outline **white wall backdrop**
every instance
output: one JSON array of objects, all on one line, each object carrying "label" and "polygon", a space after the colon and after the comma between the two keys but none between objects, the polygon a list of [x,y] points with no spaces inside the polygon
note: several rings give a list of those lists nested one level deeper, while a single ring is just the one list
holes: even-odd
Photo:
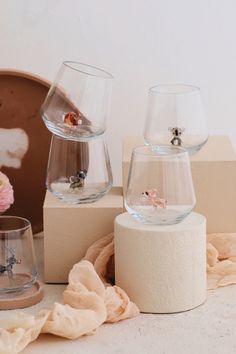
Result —
[{"label": "white wall backdrop", "polygon": [[208,117],[210,134],[236,134],[236,0],[118,0],[1,0],[0,5],[0,67],[22,69],[39,75],[52,81],[62,60],[75,60],[101,67],[113,74],[115,78],[114,83],[111,115],[108,124],[107,138],[112,164],[115,184],[121,183],[121,141],[123,135],[142,135],[145,117],[148,87],[158,83],[182,83],[195,84],[201,87]]}]

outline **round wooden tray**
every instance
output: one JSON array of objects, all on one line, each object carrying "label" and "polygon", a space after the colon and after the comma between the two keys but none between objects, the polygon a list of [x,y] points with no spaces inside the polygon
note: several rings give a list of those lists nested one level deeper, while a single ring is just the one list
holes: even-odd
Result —
[{"label": "round wooden tray", "polygon": [[31,288],[24,290],[21,294],[13,296],[14,295],[10,295],[3,298],[0,298],[0,310],[4,310],[17,309],[29,307],[34,305],[41,301],[43,298],[43,290],[42,286],[39,282],[35,282],[32,286]]},{"label": "round wooden tray", "polygon": [[[31,222],[34,234],[43,230],[43,203],[46,189],[45,184],[47,163],[50,145],[51,134],[46,128],[40,115],[40,108],[47,94],[50,84],[46,81],[32,74],[14,70],[0,70],[0,123],[1,133],[8,132],[9,140],[13,139],[10,129],[19,128],[28,136],[28,148],[21,161],[21,165],[19,168],[4,165],[0,166],[0,170],[8,176],[14,189],[15,202],[5,214],[14,215],[25,217]],[[14,154],[14,151],[7,150],[7,145],[5,154]],[[16,153],[20,153],[20,147]]]}]

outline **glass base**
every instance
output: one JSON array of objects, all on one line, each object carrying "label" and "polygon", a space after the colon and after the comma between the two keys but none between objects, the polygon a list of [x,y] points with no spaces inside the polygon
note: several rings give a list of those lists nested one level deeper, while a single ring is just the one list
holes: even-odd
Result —
[{"label": "glass base", "polygon": [[69,184],[67,183],[54,183],[49,186],[47,186],[48,190],[56,197],[62,201],[62,202],[70,204],[81,204],[92,203],[98,200],[108,193],[112,187],[112,183],[105,188],[101,190],[101,185],[95,186],[89,188],[87,187],[83,190],[74,191],[69,189]]},{"label": "glass base", "polygon": [[187,146],[188,147],[183,146],[183,148],[184,148],[188,151],[190,156],[194,155],[195,154],[202,149],[202,148],[206,143],[208,141],[208,137],[204,142],[196,146],[189,147]]},{"label": "glass base", "polygon": [[36,277],[32,277],[30,274],[24,273],[15,273],[11,275],[12,274],[3,273],[5,274],[0,275],[0,299],[2,298],[14,296],[19,295],[21,295],[23,291],[29,288],[33,285],[36,280]]},{"label": "glass base", "polygon": [[192,212],[193,208],[180,212],[179,210],[165,209],[157,209],[155,213],[150,214],[146,213],[145,212],[141,214],[138,210],[131,209],[129,206],[125,205],[126,209],[133,218],[139,222],[143,224],[156,225],[171,225],[179,223],[182,221]]},{"label": "glass base", "polygon": [[[182,148],[186,150],[189,154],[191,156],[195,154],[199,151],[200,151],[203,146],[205,145],[208,140],[208,136],[203,142],[197,145],[184,145],[184,144],[180,146]],[[151,146],[154,151],[156,151],[155,150],[159,152],[162,148],[167,146],[170,147],[174,147],[173,145],[163,142],[163,144],[158,144],[149,140],[144,138],[145,145],[150,146]]]},{"label": "glass base", "polygon": [[104,134],[105,130],[104,129],[100,129],[91,125],[69,126],[66,125],[62,123],[55,123],[53,122],[48,120],[47,118],[43,117],[44,122],[49,131],[54,134],[62,138],[69,140],[85,142],[93,138],[101,135]]}]

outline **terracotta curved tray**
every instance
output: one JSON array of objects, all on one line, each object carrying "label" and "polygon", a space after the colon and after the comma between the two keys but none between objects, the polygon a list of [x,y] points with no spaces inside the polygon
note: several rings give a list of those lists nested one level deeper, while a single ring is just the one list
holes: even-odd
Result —
[{"label": "terracotta curved tray", "polygon": [[[45,184],[46,172],[50,143],[51,135],[45,126],[39,112],[41,106],[47,94],[50,83],[38,77],[28,73],[14,70],[0,70],[0,127],[5,129],[20,128],[27,134],[29,143],[28,149],[21,161],[21,167],[19,168],[0,166],[0,170],[7,174],[14,188],[15,202],[13,206],[5,213],[9,215],[16,215],[25,217],[31,221],[34,233],[42,231],[43,227],[43,203],[46,189]],[[13,139],[12,132],[8,139]],[[0,151],[0,154],[4,151]]]}]

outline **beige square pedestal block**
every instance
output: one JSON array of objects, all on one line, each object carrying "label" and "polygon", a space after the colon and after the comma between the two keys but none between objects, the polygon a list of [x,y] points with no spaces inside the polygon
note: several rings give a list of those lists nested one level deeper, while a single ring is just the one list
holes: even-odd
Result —
[{"label": "beige square pedestal block", "polygon": [[95,203],[73,205],[64,203],[60,201],[47,191],[44,203],[44,265],[45,269],[44,274],[44,281],[52,283],[66,283],[68,279],[68,274],[73,265],[84,257],[86,251],[91,244],[100,238],[114,231],[114,220],[116,216],[123,212],[123,204],[122,189],[119,187],[114,187],[109,193]]},{"label": "beige square pedestal block", "polygon": [[[191,157],[191,164],[193,180],[197,202],[195,211],[205,215],[207,219],[207,233],[222,232],[236,232],[236,207],[235,203],[236,197],[236,155],[227,136],[211,136],[205,146],[197,153]],[[144,144],[143,137],[125,137],[123,141],[123,180],[124,192],[126,190],[131,154],[133,148]]]}]

